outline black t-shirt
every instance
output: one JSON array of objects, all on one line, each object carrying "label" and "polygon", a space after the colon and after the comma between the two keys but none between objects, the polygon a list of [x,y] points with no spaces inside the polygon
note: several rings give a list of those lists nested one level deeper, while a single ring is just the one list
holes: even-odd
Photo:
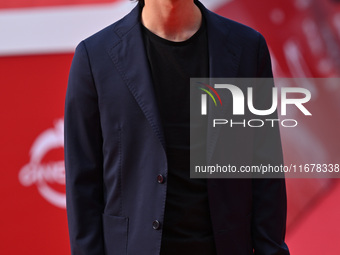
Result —
[{"label": "black t-shirt", "polygon": [[[168,163],[167,192],[164,221],[162,225],[163,229],[161,255],[186,255],[190,254],[201,255],[211,255],[216,254],[210,217],[206,179],[190,179],[190,77],[208,77],[209,71],[208,47],[206,27],[203,19],[201,27],[191,38],[182,42],[169,41],[160,37],[143,27],[143,32],[146,50],[150,66],[158,105],[162,121],[166,144],[166,151]],[[206,141],[204,135],[194,146],[204,149]]]}]

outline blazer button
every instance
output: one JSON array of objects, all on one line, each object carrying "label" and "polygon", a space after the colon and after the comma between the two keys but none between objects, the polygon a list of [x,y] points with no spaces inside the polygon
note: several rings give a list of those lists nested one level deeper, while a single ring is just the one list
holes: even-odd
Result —
[{"label": "blazer button", "polygon": [[154,220],[152,224],[152,226],[154,230],[158,230],[160,227],[160,222],[158,220]]},{"label": "blazer button", "polygon": [[157,182],[160,184],[164,183],[164,179],[163,175],[159,174],[157,177]]}]

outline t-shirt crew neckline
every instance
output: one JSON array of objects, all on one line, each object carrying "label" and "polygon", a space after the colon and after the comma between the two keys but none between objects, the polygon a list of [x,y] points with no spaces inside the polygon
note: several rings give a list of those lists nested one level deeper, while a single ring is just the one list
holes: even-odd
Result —
[{"label": "t-shirt crew neckline", "polygon": [[202,34],[205,28],[205,21],[203,16],[202,15],[202,20],[200,28],[189,38],[187,40],[181,41],[174,41],[168,40],[159,36],[152,32],[142,24],[142,27],[147,34],[150,39],[167,45],[176,46],[181,46],[189,44],[197,38]]}]

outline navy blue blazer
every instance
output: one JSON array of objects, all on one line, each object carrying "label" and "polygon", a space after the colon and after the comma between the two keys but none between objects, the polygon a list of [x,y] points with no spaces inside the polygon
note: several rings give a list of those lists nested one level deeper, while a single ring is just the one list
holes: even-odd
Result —
[{"label": "navy blue blazer", "polygon": [[[138,4],[129,14],[122,19],[83,41],[77,47],[70,72],[65,105],[65,150],[67,210],[72,255],[158,255],[160,251],[162,232],[162,228],[154,229],[152,224],[156,219],[162,224],[165,206],[167,183],[167,163],[164,139],[142,36],[140,17],[141,8]],[[255,254],[259,255],[290,254],[284,241],[286,220],[286,192],[284,179],[208,179],[207,184],[212,225],[218,255],[244,255]],[[210,73],[210,77],[272,77],[270,58],[264,38],[257,31],[210,12],[200,2],[195,3],[200,6],[207,25]],[[276,129],[247,132],[241,136],[233,134],[220,134],[218,128],[209,131],[208,159],[219,158],[226,163],[239,158],[245,164],[283,162],[280,141],[276,141],[277,146],[273,147],[267,140]],[[227,143],[236,145],[223,151],[213,150],[220,143]],[[157,183],[158,174],[165,176],[165,183]],[[262,143],[256,151],[252,148],[258,143]]]}]

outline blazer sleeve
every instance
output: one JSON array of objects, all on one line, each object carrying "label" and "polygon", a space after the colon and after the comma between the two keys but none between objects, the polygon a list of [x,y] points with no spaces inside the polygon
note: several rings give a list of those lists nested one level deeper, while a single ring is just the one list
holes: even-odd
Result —
[{"label": "blazer sleeve", "polygon": [[93,255],[104,254],[102,227],[103,195],[103,189],[102,174],[103,170],[102,139],[97,93],[91,71],[91,68],[86,48],[85,43],[81,42],[76,49],[70,71],[65,102],[65,124],[64,128],[65,140],[65,160],[66,182],[66,191],[67,211],[71,251],[72,255]]},{"label": "blazer sleeve", "polygon": [[[255,255],[288,255],[289,251],[285,241],[287,205],[285,180],[283,173],[280,178],[253,178],[252,182],[253,198],[252,231],[253,246]],[[256,129],[254,137],[254,160],[253,165],[279,165],[283,164],[283,159],[281,142],[278,123],[273,127],[266,125],[264,127]],[[264,38],[259,33],[259,46],[258,55],[257,76],[260,78],[273,78],[272,73],[270,55]],[[264,86],[263,82],[257,86],[257,99],[254,99],[258,108],[265,109],[270,108],[272,101],[272,94],[273,80],[267,79]],[[277,119],[277,111],[270,116],[266,116],[265,119]]]}]

